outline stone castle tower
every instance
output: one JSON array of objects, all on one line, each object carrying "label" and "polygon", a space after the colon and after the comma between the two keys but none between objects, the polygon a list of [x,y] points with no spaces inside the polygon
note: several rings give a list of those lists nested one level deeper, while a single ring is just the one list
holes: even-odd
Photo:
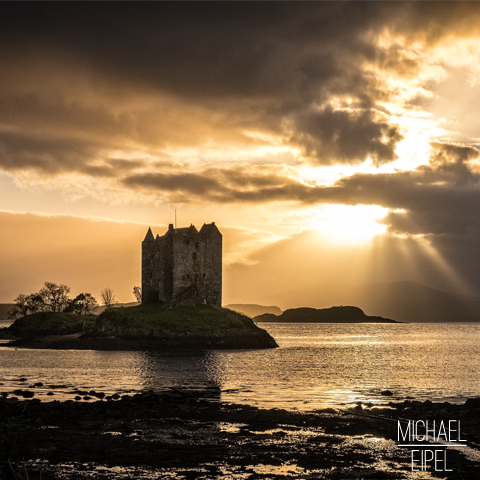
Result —
[{"label": "stone castle tower", "polygon": [[162,236],[154,237],[150,227],[142,244],[142,303],[161,302],[170,305],[179,305],[184,306],[206,304],[221,306],[222,298],[222,235],[214,223],[204,224],[199,232],[193,225],[187,228],[175,229],[171,223],[167,232]]}]

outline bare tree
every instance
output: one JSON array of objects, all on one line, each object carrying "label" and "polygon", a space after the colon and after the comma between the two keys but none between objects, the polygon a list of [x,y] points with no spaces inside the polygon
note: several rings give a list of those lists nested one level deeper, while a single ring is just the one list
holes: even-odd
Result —
[{"label": "bare tree", "polygon": [[133,293],[137,301],[137,302],[141,303],[142,301],[142,290],[140,286],[134,286],[133,289]]},{"label": "bare tree", "polygon": [[115,299],[115,294],[114,296],[113,290],[108,287],[101,291],[101,297],[103,302],[107,308],[110,308],[113,304],[117,303]]}]

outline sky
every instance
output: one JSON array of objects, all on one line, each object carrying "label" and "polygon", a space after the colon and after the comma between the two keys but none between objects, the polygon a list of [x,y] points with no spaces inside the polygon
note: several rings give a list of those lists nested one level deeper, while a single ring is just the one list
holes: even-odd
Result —
[{"label": "sky", "polygon": [[215,222],[224,236],[224,303],[248,303],[262,297],[331,280],[360,284],[410,280],[447,291],[480,296],[480,22],[479,2],[276,2],[14,3],[1,4],[0,10],[0,302],[11,302],[17,294],[38,291],[45,281],[70,285],[73,293],[88,292],[99,298],[101,289],[111,287],[120,302],[134,301],[133,286],[140,285],[140,246],[148,227],[161,236],[177,214],[178,227]]}]

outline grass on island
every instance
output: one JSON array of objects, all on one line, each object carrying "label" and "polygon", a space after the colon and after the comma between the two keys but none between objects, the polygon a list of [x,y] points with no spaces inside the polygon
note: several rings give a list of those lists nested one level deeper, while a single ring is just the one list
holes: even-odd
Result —
[{"label": "grass on island", "polygon": [[162,332],[177,332],[181,333],[204,332],[215,332],[233,329],[244,329],[255,325],[249,317],[229,309],[207,305],[191,307],[169,307],[158,304],[141,304],[133,307],[121,307],[107,310],[98,317],[97,327],[104,323],[107,328],[111,324],[131,330],[149,330],[154,334]]}]

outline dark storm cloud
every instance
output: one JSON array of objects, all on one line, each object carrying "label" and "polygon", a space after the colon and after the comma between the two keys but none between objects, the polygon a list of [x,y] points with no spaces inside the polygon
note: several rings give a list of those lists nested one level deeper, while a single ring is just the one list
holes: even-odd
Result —
[{"label": "dark storm cloud", "polygon": [[304,4],[300,7],[292,4],[246,3],[187,3],[163,2],[152,4],[138,4],[52,5],[48,7],[39,5],[6,6],[2,24],[3,38],[16,53],[24,47],[46,49],[61,54],[61,60],[71,54],[81,64],[128,79],[187,96],[219,97],[226,96],[273,96],[294,93],[304,95],[311,95],[318,84],[345,73],[346,69],[340,65],[347,59],[338,60],[335,55],[342,49],[356,55],[371,51],[370,45],[360,41],[361,34],[374,22],[379,13],[367,4],[356,4],[335,3],[322,5]]},{"label": "dark storm cloud", "polygon": [[[376,46],[372,31],[380,30],[407,7],[393,4],[387,8],[379,4],[351,2],[313,3],[226,2],[165,2],[104,4],[3,4],[0,19],[0,56],[5,74],[0,80],[0,112],[6,112],[1,120],[22,129],[24,136],[31,134],[36,124],[50,124],[57,127],[58,142],[73,133],[95,136],[95,129],[102,133],[102,148],[107,149],[117,134],[140,141],[170,144],[185,141],[160,125],[154,130],[161,113],[147,125],[137,120],[142,114],[127,106],[124,119],[114,112],[116,95],[120,103],[135,91],[168,96],[185,105],[200,105],[211,113],[203,114],[202,123],[218,128],[214,120],[219,113],[227,117],[230,130],[252,128],[283,135],[286,124],[293,129],[293,140],[318,164],[335,162],[356,163],[371,155],[379,164],[394,159],[394,146],[401,138],[396,128],[372,113],[377,101],[384,98],[385,92],[374,75],[363,70],[366,61],[393,68],[388,53]],[[334,111],[328,108],[313,114],[312,105],[327,104],[332,95],[349,95],[364,113]],[[95,152],[85,151],[82,163],[89,163]],[[109,100],[97,105],[91,96]],[[45,163],[47,172],[54,167]]]},{"label": "dark storm cloud", "polygon": [[[417,74],[418,64],[397,45],[386,47],[377,45],[377,36],[387,30],[433,43],[443,36],[469,30],[480,9],[480,5],[456,5],[362,2],[178,2],[112,3],[79,4],[5,3],[0,6],[0,59],[3,65],[0,80],[0,123],[8,127],[1,135],[0,168],[11,171],[33,168],[48,175],[76,171],[89,175],[122,178],[131,164],[97,164],[107,150],[136,148],[157,150],[163,147],[201,146],[219,131],[217,145],[225,138],[239,139],[246,128],[283,136],[287,144],[299,146],[313,164],[358,163],[370,156],[377,165],[395,159],[395,146],[402,138],[397,127],[390,122],[389,112],[379,105],[390,95],[382,81],[365,64],[408,77]],[[290,198],[307,203],[342,200],[344,196],[360,197],[353,180],[332,189],[314,188],[284,179],[231,171],[224,186],[219,172],[210,175],[220,186],[212,184],[208,173],[199,173],[205,194],[216,189],[210,200],[259,202]],[[444,150],[432,162],[436,176],[453,174],[458,181],[469,181],[470,172],[462,163],[433,165],[451,152]],[[160,177],[129,177],[123,180],[125,186],[155,188],[161,184]],[[334,96],[352,99],[352,109],[336,109],[329,103]],[[189,182],[177,182],[176,191],[188,192]],[[172,102],[169,110],[164,106],[166,99]],[[194,183],[192,194],[196,194],[199,183]]]},{"label": "dark storm cloud", "polygon": [[208,169],[198,173],[150,173],[134,175],[126,177],[122,180],[123,185],[134,190],[149,190],[165,196],[174,193],[174,200],[187,203],[193,201],[207,202],[212,201],[222,203],[249,202],[255,203],[264,201],[283,200],[291,201],[295,199],[291,196],[291,188],[299,187],[304,188],[301,184],[289,178],[273,173],[255,173],[244,167],[225,169]]},{"label": "dark storm cloud", "polygon": [[216,180],[201,175],[188,173],[184,174],[163,174],[159,173],[153,174],[147,173],[128,177],[123,180],[123,185],[135,188],[144,187],[151,188],[162,192],[177,191],[183,192],[186,196],[190,195],[195,196],[199,195],[203,196],[209,193],[216,192],[224,192],[225,188],[219,184]]},{"label": "dark storm cloud", "polygon": [[[0,131],[0,169],[14,173],[20,171],[35,171],[47,175],[59,175],[67,173],[78,173],[95,177],[119,177],[123,171],[127,172],[143,166],[144,162],[139,160],[103,159],[99,152],[102,147],[91,139],[65,138],[59,138],[54,135],[46,135],[34,134],[26,135],[22,132]],[[87,162],[96,160],[103,164],[92,165]]]},{"label": "dark storm cloud", "polygon": [[8,171],[14,171],[34,169],[45,173],[52,174],[81,170],[85,160],[95,154],[96,145],[90,141],[81,141],[70,138],[62,139],[57,137],[51,138],[42,135],[28,134],[22,132],[2,131],[0,135],[0,167]]},{"label": "dark storm cloud", "polygon": [[295,126],[297,131],[292,140],[302,146],[308,156],[314,157],[319,164],[352,163],[361,163],[368,157],[372,158],[373,162],[377,165],[397,159],[395,152],[396,143],[403,138],[396,127],[391,126],[375,118],[379,112],[364,110],[359,111],[335,110],[328,106],[321,110],[313,110],[300,114],[295,122]]}]

